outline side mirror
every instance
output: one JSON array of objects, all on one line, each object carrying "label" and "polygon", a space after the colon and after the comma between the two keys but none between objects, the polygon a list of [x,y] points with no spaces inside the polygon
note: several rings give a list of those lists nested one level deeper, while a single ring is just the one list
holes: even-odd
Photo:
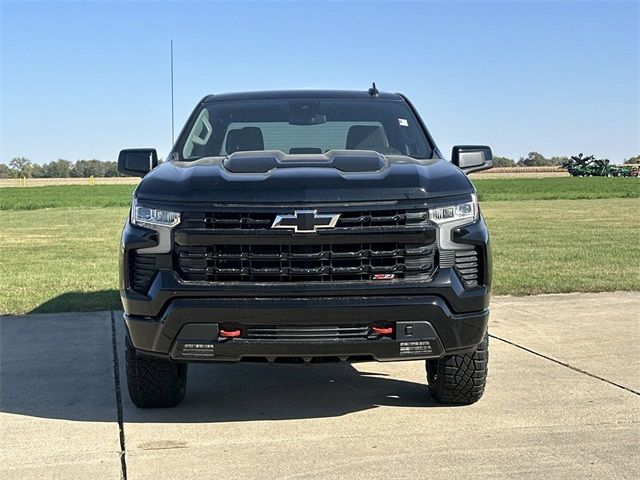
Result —
[{"label": "side mirror", "polygon": [[452,150],[451,162],[462,170],[467,174],[473,172],[489,169],[493,167],[493,158],[491,148],[487,146],[467,145],[460,145],[458,146],[454,146]]},{"label": "side mirror", "polygon": [[131,176],[137,176],[144,177],[147,173],[158,165],[158,159],[156,149],[143,148],[141,149],[127,149],[120,151],[118,159],[118,171],[123,174]]}]

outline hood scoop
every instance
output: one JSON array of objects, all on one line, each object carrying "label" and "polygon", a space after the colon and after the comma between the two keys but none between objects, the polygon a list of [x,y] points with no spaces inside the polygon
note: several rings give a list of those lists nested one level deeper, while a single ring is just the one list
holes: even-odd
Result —
[{"label": "hood scoop", "polygon": [[364,150],[331,150],[323,154],[286,154],[281,151],[274,150],[272,151],[259,151],[235,152],[224,159],[223,166],[229,173],[248,174],[265,174],[275,169],[311,167],[316,168],[332,168],[345,173],[376,173],[388,167],[387,159],[378,152]]}]

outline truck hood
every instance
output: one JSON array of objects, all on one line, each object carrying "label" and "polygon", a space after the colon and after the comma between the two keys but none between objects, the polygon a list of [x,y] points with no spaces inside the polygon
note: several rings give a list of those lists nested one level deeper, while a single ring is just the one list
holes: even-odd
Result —
[{"label": "truck hood", "polygon": [[189,162],[167,162],[152,170],[139,184],[136,193],[138,199],[163,202],[210,202],[216,204],[277,204],[419,200],[468,194],[474,192],[474,188],[464,173],[449,162],[441,159],[417,160],[407,156],[391,155],[383,156],[375,152],[334,151],[321,155],[286,155],[281,152],[239,152],[226,157],[211,157]]}]

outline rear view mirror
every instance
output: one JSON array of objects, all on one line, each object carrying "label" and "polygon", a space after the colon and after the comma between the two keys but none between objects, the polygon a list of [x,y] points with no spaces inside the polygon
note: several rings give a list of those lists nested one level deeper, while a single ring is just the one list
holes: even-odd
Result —
[{"label": "rear view mirror", "polygon": [[295,115],[291,115],[289,122],[290,125],[315,125],[322,124],[327,122],[326,116],[321,114],[316,114],[312,116],[307,116],[299,114]]},{"label": "rear view mirror", "polygon": [[461,145],[457,146],[454,146],[452,150],[451,162],[462,170],[467,174],[472,172],[484,170],[492,168],[493,164],[493,158],[491,149],[487,146],[469,145]]},{"label": "rear view mirror", "polygon": [[326,123],[327,121],[326,115],[319,113],[320,105],[319,101],[299,100],[293,100],[289,102],[289,125],[316,125]]},{"label": "rear view mirror", "polygon": [[125,149],[120,152],[118,160],[118,171],[123,174],[131,176],[137,176],[144,177],[147,173],[158,165],[158,159],[156,149],[143,148],[141,149]]}]

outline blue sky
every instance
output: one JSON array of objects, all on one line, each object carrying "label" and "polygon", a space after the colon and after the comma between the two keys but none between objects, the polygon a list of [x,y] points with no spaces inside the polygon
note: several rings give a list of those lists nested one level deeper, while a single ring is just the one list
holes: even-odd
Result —
[{"label": "blue sky", "polygon": [[321,88],[366,90],[373,79],[381,90],[404,92],[417,107],[442,151],[448,155],[453,144],[481,143],[492,146],[495,154],[517,158],[534,149],[547,156],[587,153],[617,161],[640,153],[640,3],[636,1],[570,1],[524,2],[283,2],[1,2],[1,80],[0,161],[4,163],[19,155],[41,163],[63,158],[74,161],[81,158],[115,159],[121,147],[155,147],[164,158],[171,144],[169,53],[169,40],[174,39],[176,134],[198,100],[207,93],[248,90]]}]

